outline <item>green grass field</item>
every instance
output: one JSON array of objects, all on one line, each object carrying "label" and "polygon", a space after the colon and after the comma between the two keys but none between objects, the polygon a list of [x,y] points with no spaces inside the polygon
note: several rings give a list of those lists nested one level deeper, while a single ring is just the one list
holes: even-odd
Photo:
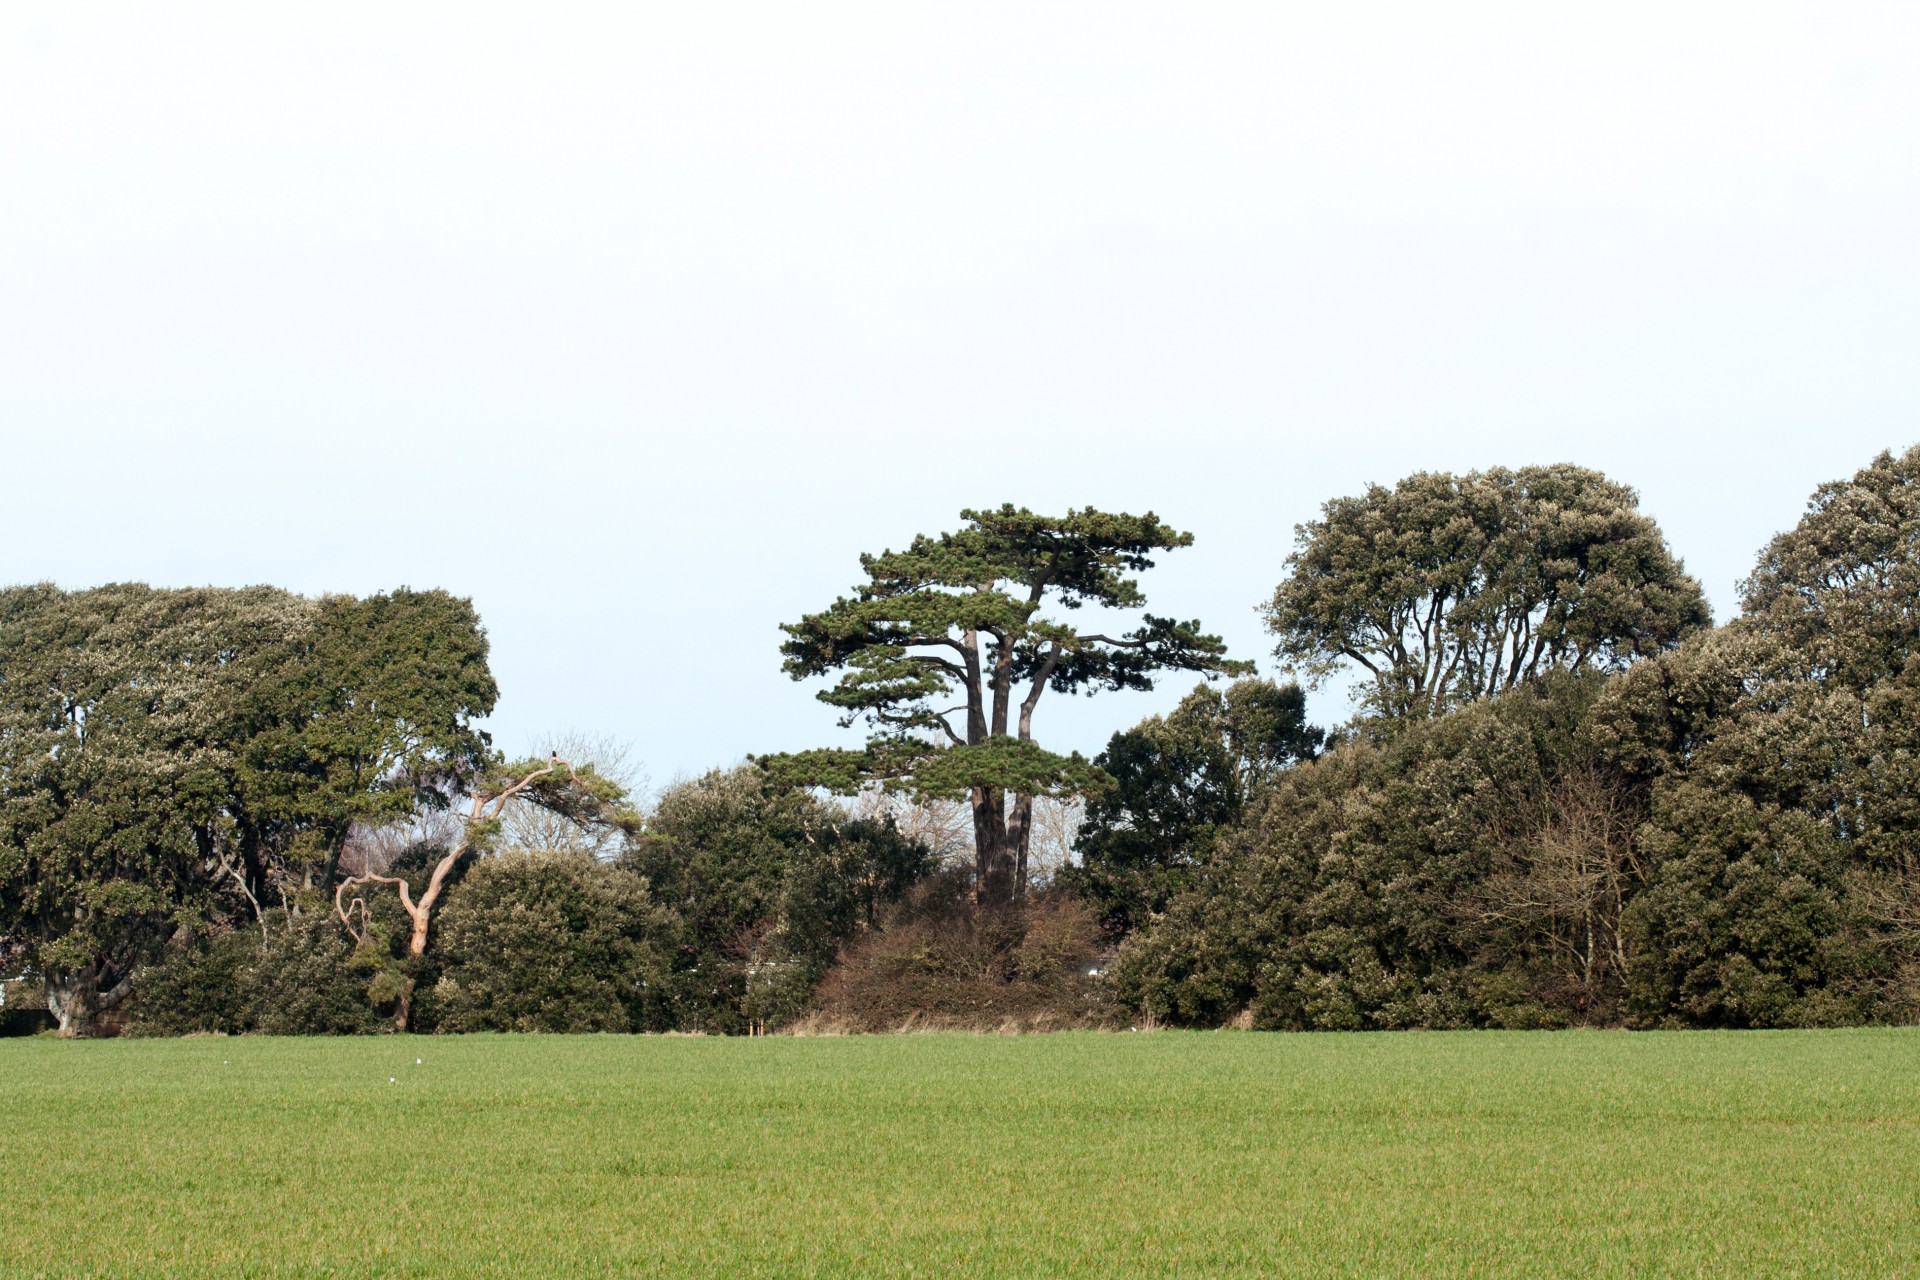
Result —
[{"label": "green grass field", "polygon": [[1091,1034],[774,1039],[469,1037],[335,1040],[0,1041],[0,1273],[9,1276],[551,1276],[1920,1275],[1920,1031],[1795,1033]]}]

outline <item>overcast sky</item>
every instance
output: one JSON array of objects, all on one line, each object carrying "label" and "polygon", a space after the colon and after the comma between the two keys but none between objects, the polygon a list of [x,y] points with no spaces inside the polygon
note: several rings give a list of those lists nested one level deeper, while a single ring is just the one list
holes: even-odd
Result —
[{"label": "overcast sky", "polygon": [[[278,584],[307,593],[438,586],[475,598],[505,693],[492,727],[511,750],[550,730],[625,738],[658,781],[758,752],[840,741],[831,712],[779,673],[779,626],[853,586],[857,554],[951,527],[965,505],[1152,509],[1198,538],[1146,579],[1154,611],[1205,619],[1243,656],[1268,658],[1254,609],[1279,580],[1295,526],[1328,498],[1420,469],[1579,461],[1635,486],[1724,619],[1760,544],[1796,519],[1811,488],[1920,433],[1920,4],[1125,4],[1079,5],[48,5],[0,6],[0,433],[7,481],[0,581]],[[1041,704],[1042,741],[1089,751],[1184,688]],[[1312,707],[1338,720],[1345,698],[1332,689]]]}]

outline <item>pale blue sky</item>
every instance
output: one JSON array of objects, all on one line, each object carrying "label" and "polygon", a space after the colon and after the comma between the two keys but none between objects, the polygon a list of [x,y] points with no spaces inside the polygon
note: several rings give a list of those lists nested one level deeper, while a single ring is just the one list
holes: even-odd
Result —
[{"label": "pale blue sky", "polygon": [[[1152,507],[1199,538],[1147,580],[1156,611],[1204,618],[1246,656],[1267,655],[1253,609],[1278,580],[1294,526],[1327,498],[1419,469],[1577,460],[1635,485],[1725,617],[1755,552],[1818,484],[1920,434],[1920,5],[1744,4],[779,5],[10,5],[0,8],[0,422],[10,483],[0,581],[280,584],[309,593],[436,585],[474,596],[493,636],[503,745],[570,728],[628,738],[657,780],[760,751],[836,741],[831,712],[778,673],[778,626],[852,586],[857,553],[951,526],[963,505]],[[1182,690],[1042,704],[1043,737],[1087,750]]]}]

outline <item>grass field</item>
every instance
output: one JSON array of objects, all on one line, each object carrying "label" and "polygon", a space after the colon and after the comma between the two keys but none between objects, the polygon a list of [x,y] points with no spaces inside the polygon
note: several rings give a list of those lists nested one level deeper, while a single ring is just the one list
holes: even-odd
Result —
[{"label": "grass field", "polygon": [[0,1276],[553,1276],[1920,1275],[1920,1031],[1802,1033],[1105,1034],[767,1039],[493,1037],[347,1040],[0,1041]]}]

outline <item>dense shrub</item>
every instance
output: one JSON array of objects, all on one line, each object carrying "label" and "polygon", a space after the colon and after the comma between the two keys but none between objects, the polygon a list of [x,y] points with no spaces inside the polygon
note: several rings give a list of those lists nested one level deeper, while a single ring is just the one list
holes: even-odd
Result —
[{"label": "dense shrub", "polygon": [[448,898],[438,920],[434,955],[439,970],[430,1009],[441,1031],[616,1032],[669,1026],[672,1017],[667,997],[668,960],[678,930],[672,915],[655,906],[642,877],[581,852],[507,854],[477,862]]},{"label": "dense shrub", "polygon": [[136,973],[129,1007],[130,1029],[137,1034],[239,1033],[253,1029],[249,1015],[249,986],[244,975],[248,964],[259,960],[263,940],[258,930],[239,930],[209,938],[177,939],[166,948],[158,962]]},{"label": "dense shrub", "polygon": [[1911,906],[1919,897],[1911,847],[1920,829],[1911,810],[1912,756],[1900,740],[1914,731],[1904,713],[1888,714],[1909,684],[1903,669],[1859,692],[1807,668],[1805,654],[1762,625],[1744,620],[1616,681],[1599,709],[1602,733],[1610,735],[1624,763],[1649,775],[1653,810],[1636,838],[1646,885],[1626,917],[1636,958],[1631,995],[1636,1021],[1657,1025],[1787,1026],[1911,1020],[1920,1007]]},{"label": "dense shrub", "polygon": [[1257,1025],[1314,1027],[1540,1025],[1580,1022],[1745,1027],[1908,1021],[1920,1014],[1920,452],[1920,448],[1819,489],[1799,526],[1772,541],[1743,590],[1743,616],[1605,680],[1534,682],[1419,725],[1376,719],[1340,750],[1289,773],[1266,804],[1225,837],[1199,882],[1124,951],[1117,982],[1124,999],[1187,1022],[1212,1023],[1245,1009]]},{"label": "dense shrub", "polygon": [[160,962],[139,972],[135,979],[130,1030],[143,1034],[232,1033],[256,1032],[281,1035],[352,1034],[391,1029],[391,1023],[369,999],[369,971],[355,962],[354,949],[330,912],[267,912],[264,930],[247,926],[210,937],[177,937],[164,951]]},{"label": "dense shrub", "polygon": [[902,836],[889,821],[857,820],[810,795],[777,785],[751,765],[684,783],[664,793],[644,833],[630,844],[620,864],[647,877],[659,902],[675,911],[682,923],[670,981],[673,1025],[685,1030],[742,1033],[753,1019],[777,1023],[801,1014],[817,980],[843,942],[875,921],[877,913],[933,867],[927,846]]},{"label": "dense shrub", "polygon": [[1598,676],[1564,675],[1443,716],[1354,737],[1313,762],[1290,769],[1248,819],[1221,839],[1214,861],[1153,928],[1129,941],[1116,968],[1114,988],[1124,1004],[1178,1022],[1217,1026],[1245,1012],[1257,1027],[1338,1029],[1558,1024],[1609,1017],[1625,995],[1616,940],[1637,797],[1632,782],[1609,771],[1587,732],[1588,713],[1602,683]]}]

